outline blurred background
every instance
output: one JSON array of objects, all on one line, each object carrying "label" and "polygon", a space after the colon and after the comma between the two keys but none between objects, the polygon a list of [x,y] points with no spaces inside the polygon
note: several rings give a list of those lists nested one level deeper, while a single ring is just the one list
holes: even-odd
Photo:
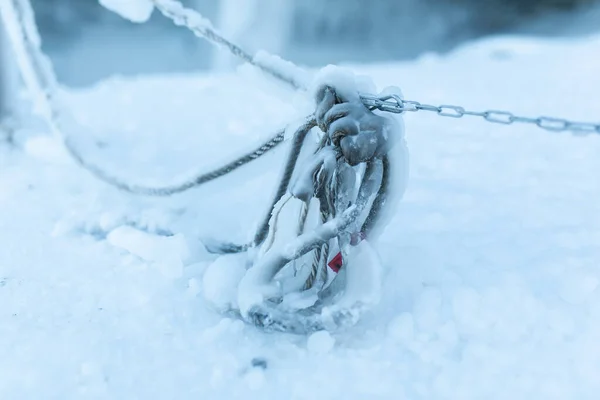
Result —
[{"label": "blurred background", "polygon": [[[344,62],[375,62],[412,59],[427,53],[444,53],[466,41],[497,33],[518,33],[532,35],[581,35],[600,27],[600,9],[598,0],[183,0],[185,4],[198,10],[211,20],[220,31],[252,52],[262,49],[278,54],[299,64],[310,66]],[[174,25],[156,12],[147,24],[134,24],[101,7],[96,0],[33,0],[44,48],[54,61],[61,82],[73,86],[89,85],[109,75],[231,69],[236,65],[231,57]]]}]

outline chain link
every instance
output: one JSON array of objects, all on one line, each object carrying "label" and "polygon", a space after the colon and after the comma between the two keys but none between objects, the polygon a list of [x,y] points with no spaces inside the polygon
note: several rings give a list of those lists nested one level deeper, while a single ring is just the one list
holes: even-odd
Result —
[{"label": "chain link", "polygon": [[[443,117],[456,118],[461,118],[465,116],[473,116],[482,118],[487,121],[492,123],[508,125],[515,123],[521,123],[535,125],[545,130],[557,132],[570,131],[578,135],[600,134],[600,123],[575,122],[564,119],[543,116],[535,118],[519,116],[507,111],[498,110],[476,111],[468,110],[460,106],[444,104],[439,106],[426,104],[415,101],[403,100],[400,96],[394,95],[377,96],[371,95],[361,95],[362,102],[370,108],[395,113],[425,111],[434,112]],[[176,24],[184,26],[198,36],[203,37],[209,41],[226,48],[235,56],[261,69],[265,72],[297,89],[304,88],[302,84],[296,81],[293,77],[270,64],[262,64],[241,48],[220,35],[206,22],[202,16],[195,11],[183,6],[179,0],[151,0],[160,12]]]},{"label": "chain link", "polygon": [[361,95],[362,101],[368,108],[395,113],[425,111],[434,112],[443,117],[457,118],[461,118],[465,116],[473,116],[480,117],[489,122],[499,124],[509,125],[515,123],[520,123],[531,124],[543,129],[556,132],[570,131],[577,135],[600,134],[600,123],[575,122],[560,118],[556,118],[543,116],[535,118],[519,116],[507,111],[498,110],[476,111],[467,110],[463,107],[459,106],[446,104],[437,106],[433,105],[423,104],[417,101],[405,100],[396,95],[377,96],[369,95]]}]

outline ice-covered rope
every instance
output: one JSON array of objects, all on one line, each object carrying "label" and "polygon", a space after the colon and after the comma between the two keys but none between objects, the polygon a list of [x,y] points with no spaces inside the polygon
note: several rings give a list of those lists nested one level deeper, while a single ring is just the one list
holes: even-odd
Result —
[{"label": "ice-covered rope", "polygon": [[228,40],[214,29],[209,20],[205,18],[198,12],[192,9],[184,7],[179,1],[173,0],[151,0],[157,9],[166,17],[172,20],[176,25],[185,27],[197,36],[205,39],[214,44],[227,49],[230,53],[243,61],[256,67],[264,72],[289,85],[295,89],[306,89],[308,83],[305,71],[289,61],[286,61],[276,56],[261,52],[253,56],[237,45]]},{"label": "ice-covered rope", "polygon": [[[380,180],[376,177],[381,175],[381,160],[374,159],[366,162],[366,166],[355,201],[333,218],[319,225],[309,232],[303,233],[284,246],[270,249],[258,259],[253,267],[248,269],[239,287],[238,298],[241,314],[243,318],[268,331],[280,331],[303,334],[318,330],[343,328],[352,324],[364,310],[364,299],[354,299],[352,290],[348,289],[343,296],[348,296],[346,300],[334,301],[334,305],[330,311],[323,313],[325,307],[339,291],[335,289],[339,283],[339,276],[335,277],[332,283],[325,289],[320,291],[319,300],[312,306],[299,310],[280,309],[275,302],[268,301],[256,302],[257,296],[274,297],[273,289],[277,290],[277,285],[271,286],[275,277],[288,263],[301,257],[311,251],[317,250],[337,237],[339,241],[342,253],[346,254],[350,240],[339,239],[348,236],[346,232],[360,217],[368,206],[370,200],[380,184]],[[308,279],[303,288],[305,290],[313,284],[316,277],[311,269]],[[353,285],[362,283],[353,279]],[[285,196],[280,200],[285,202]]]},{"label": "ice-covered rope", "polygon": [[[40,49],[40,39],[35,22],[33,11],[29,0],[5,0],[0,3],[0,11],[16,54],[19,67],[24,80],[32,96],[36,110],[45,119],[53,134],[63,142],[67,151],[79,165],[92,173],[98,178],[120,189],[131,193],[156,196],[167,196],[182,192],[227,174],[270,151],[283,141],[283,134],[281,130],[256,149],[221,167],[207,173],[197,174],[179,183],[161,187],[152,187],[127,183],[108,173],[103,169],[86,161],[65,131],[61,119],[67,107],[61,107],[57,94],[58,84],[51,62]],[[195,11],[184,7],[177,0],[150,0],[162,13],[179,25],[183,25],[197,35],[226,48],[234,55],[294,88],[306,88],[306,72],[292,63],[273,56],[259,54],[253,57],[248,53],[219,34],[208,21]],[[362,102],[369,108],[395,113],[421,111],[430,111],[442,116],[458,118],[466,115],[479,116],[490,122],[505,124],[517,122],[534,124],[544,129],[555,131],[571,130],[579,134],[600,133],[600,124],[574,122],[556,118],[545,117],[531,118],[516,116],[509,112],[492,110],[479,112],[468,111],[461,107],[447,105],[435,106],[404,100],[396,96],[379,97],[370,95],[361,95]]]},{"label": "ice-covered rope", "polygon": [[[33,12],[29,0],[10,0],[0,3],[0,11],[15,49],[15,53],[25,81],[33,98],[37,110],[47,122],[53,134],[63,141],[68,151],[78,163],[95,174],[100,178],[116,186],[133,192],[148,189],[123,183],[105,173],[100,169],[85,162],[62,129],[63,119],[69,117],[59,95],[58,84],[52,65],[40,49],[40,40],[36,29]],[[288,246],[268,252],[262,260],[248,272],[240,289],[241,298],[250,299],[243,312],[245,318],[263,320],[263,328],[270,329],[289,324],[305,325],[303,321],[296,320],[294,316],[289,314],[278,315],[280,310],[265,308],[252,300],[252,296],[243,296],[243,290],[253,291],[254,284],[268,277],[269,273],[280,269],[291,260],[296,259],[311,250],[321,247],[334,237],[345,236],[345,229],[353,223],[367,206],[367,200],[376,189],[371,177],[363,180],[356,203],[329,221],[322,224],[313,231],[302,234]],[[240,164],[234,162],[210,179],[220,176],[257,157],[270,149],[283,140],[283,133],[279,133],[276,140],[262,146]],[[338,135],[330,136],[335,146],[340,146],[339,140],[343,140],[340,149],[348,161],[353,165],[364,153],[362,147],[344,147],[343,139]],[[296,163],[299,152],[293,146],[277,194],[288,187],[288,183]],[[302,143],[307,134],[317,123],[315,116],[310,116],[297,132],[297,143]],[[361,304],[347,303],[345,308],[341,308],[338,320],[349,320],[343,316],[350,309],[353,313],[361,308]],[[308,329],[322,329],[325,323],[316,315]],[[327,132],[329,122],[341,128],[340,120],[335,121],[326,119],[326,123],[320,120],[319,125],[325,126]],[[263,242],[263,229],[258,230],[254,244]],[[185,190],[185,185],[177,188],[167,188],[173,192]],[[333,92],[326,91],[332,100],[337,98]],[[355,126],[355,120],[345,122],[349,126]],[[197,179],[191,183],[189,188],[199,184]],[[149,194],[156,194],[155,189],[150,189]],[[328,133],[346,132],[347,128],[342,130]],[[369,161],[367,165],[374,166],[373,161]],[[330,285],[328,292],[333,293]],[[340,245],[344,254],[344,245]],[[353,139],[346,143],[352,144]],[[321,256],[321,261],[327,260]]]},{"label": "ice-covered rope", "polygon": [[[400,127],[391,120],[375,114],[365,108],[356,97],[348,99],[326,84],[317,93],[316,123],[325,132],[323,145],[294,172],[294,180],[272,208],[270,216],[268,237],[259,248],[250,267],[238,285],[238,302],[241,317],[266,330],[278,330],[303,334],[320,329],[337,329],[351,325],[365,309],[379,282],[374,260],[361,258],[360,252],[368,248],[363,230],[378,224],[377,216],[386,202],[388,173],[388,154],[394,147],[393,139],[402,135]],[[320,220],[315,227],[308,231],[296,227],[297,235],[286,242],[274,243],[280,213],[292,197],[301,202],[298,226],[304,226],[307,211],[305,206],[315,199],[319,202]],[[318,296],[312,306],[290,307],[283,300],[290,290],[310,291]],[[291,263],[299,260],[312,251],[313,255],[311,265],[303,261],[303,272],[286,281],[284,268],[294,267]],[[331,240],[336,241],[340,252],[328,263]],[[305,134],[296,131],[295,142],[303,142]],[[326,265],[337,273],[329,282]],[[373,268],[365,275],[357,275],[357,271]],[[317,279],[324,283],[317,286]],[[376,239],[372,235],[368,240]]]},{"label": "ice-covered rope", "polygon": [[[454,118],[461,118],[465,116],[473,116],[482,118],[488,122],[492,123],[508,125],[515,123],[522,123],[534,125],[545,130],[557,132],[569,131],[579,136],[585,136],[591,134],[600,134],[600,123],[571,121],[567,119],[543,116],[535,117],[520,116],[508,111],[500,110],[490,110],[480,111],[468,110],[461,106],[444,104],[440,105],[424,104],[418,101],[404,100],[396,96],[390,96],[380,97],[367,94],[360,94],[361,100],[368,108],[395,113],[426,111],[433,112],[440,116]],[[216,32],[208,20],[195,10],[185,7],[177,0],[151,0],[159,11],[178,25],[186,27],[192,31],[195,35],[200,36],[215,44],[228,49],[233,55],[297,89],[306,89],[306,72],[289,61],[264,53],[260,53],[253,57],[242,49]]]},{"label": "ice-covered rope", "polygon": [[119,189],[136,194],[156,196],[167,196],[182,192],[221,177],[258,158],[275,148],[284,141],[284,129],[278,132],[254,150],[220,167],[208,172],[196,174],[182,182],[162,187],[154,187],[132,184],[119,179],[98,166],[88,162],[82,153],[76,147],[63,125],[62,120],[68,112],[61,103],[58,95],[59,87],[55,72],[49,59],[41,50],[41,41],[35,22],[34,13],[29,0],[2,0],[0,4],[0,13],[13,47],[17,63],[26,86],[32,97],[35,109],[47,123],[53,135],[63,143],[70,156],[82,167],[90,172],[103,181]]}]

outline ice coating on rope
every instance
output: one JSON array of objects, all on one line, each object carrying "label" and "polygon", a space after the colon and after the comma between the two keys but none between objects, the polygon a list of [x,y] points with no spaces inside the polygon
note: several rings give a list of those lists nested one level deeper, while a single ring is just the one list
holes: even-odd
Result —
[{"label": "ice coating on rope", "polygon": [[[288,263],[306,253],[317,244],[327,242],[339,234],[341,229],[346,228],[357,216],[357,206],[353,205],[340,215],[329,221],[296,237],[292,240],[270,248],[262,257],[255,261],[254,265],[249,269],[240,283],[238,291],[238,302],[242,316],[247,316],[252,308],[259,305],[266,299],[280,297],[282,293],[280,283],[272,281],[276,274]],[[368,276],[352,275],[358,277],[351,282],[350,281],[343,305],[348,305],[359,302],[363,304],[369,304],[375,301],[379,296],[375,294],[381,277],[375,272],[380,268],[370,269],[365,266]],[[372,265],[373,255],[369,249],[355,253],[361,261]],[[333,307],[332,312],[339,311],[339,307]],[[298,200],[291,199],[296,201],[302,203]]]},{"label": "ice coating on rope", "polygon": [[210,30],[216,32],[210,21],[195,10],[184,7],[179,1],[171,0],[150,0],[158,10],[164,13],[167,12],[177,17],[170,19],[177,25],[184,26],[192,30],[196,30],[205,31]]},{"label": "ice coating on rope", "polygon": [[307,203],[313,195],[314,190],[313,174],[319,170],[319,174],[323,174],[323,178],[332,176],[336,165],[336,156],[335,151],[330,146],[321,150],[313,159],[306,163],[306,164],[301,171],[290,183],[290,193],[295,197]]},{"label": "ice coating on rope", "polygon": [[205,299],[211,303],[213,307],[220,311],[224,311],[238,308],[237,303],[237,288],[246,271],[245,265],[247,256],[245,253],[239,253],[220,256],[212,263],[207,268],[202,278],[202,292]]},{"label": "ice coating on rope", "polygon": [[305,70],[299,67],[293,63],[282,58],[276,55],[271,54],[263,50],[259,50],[253,57],[253,61],[260,65],[267,67],[275,71],[297,83],[301,87],[308,87],[310,83],[310,74]]},{"label": "ice coating on rope", "polygon": [[29,0],[7,0],[0,3],[0,12],[2,20],[8,34],[17,65],[33,104],[33,112],[44,119],[55,138],[65,144],[66,150],[75,158],[74,150],[65,134],[61,131],[59,124],[72,120],[69,113],[64,111],[64,100],[59,88],[56,76],[51,61],[41,50],[41,39],[35,23],[35,17]]},{"label": "ice coating on rope", "polygon": [[346,285],[344,293],[333,308],[349,309],[358,304],[370,306],[379,303],[381,296],[382,272],[382,267],[378,255],[366,239],[357,245],[348,247],[347,260],[344,266],[346,270]]},{"label": "ice coating on rope", "polygon": [[119,15],[124,18],[137,23],[142,23],[148,21],[153,12],[154,6],[151,0],[99,0],[100,4],[107,9]]},{"label": "ice coating on rope", "polygon": [[269,224],[269,234],[258,252],[254,264],[248,271],[240,283],[238,290],[238,303],[242,313],[248,312],[252,306],[260,304],[267,298],[282,295],[281,288],[273,283],[272,279],[279,270],[278,263],[282,248],[286,248],[297,235],[296,226],[292,223],[279,223],[279,220],[286,221],[295,221],[303,202],[288,195],[283,197],[274,207]]},{"label": "ice coating on rope", "polygon": [[329,240],[337,234],[339,227],[343,222],[344,217],[338,217],[320,226],[315,229],[301,235],[295,239],[288,243],[284,243],[271,249],[249,269],[240,284],[238,292],[238,303],[243,316],[247,314],[253,306],[260,305],[265,299],[282,295],[280,287],[272,282],[273,277],[279,272],[281,266],[294,259],[298,258],[303,249],[307,248],[311,243]]},{"label": "ice coating on rope", "polygon": [[[370,234],[371,241],[374,241],[381,234],[396,212],[398,204],[407,188],[409,176],[409,152],[405,137],[404,122],[401,114],[376,113],[387,121],[382,126],[381,137],[390,144],[386,150],[392,176],[387,185],[386,192],[385,205],[379,213],[378,222]],[[372,80],[366,76],[354,74],[351,70],[329,64],[318,72],[310,86],[309,93],[315,98],[319,90],[325,85],[332,87],[344,99],[356,105],[357,110],[363,107],[357,104],[360,100],[360,93],[377,93],[376,88]],[[381,91],[380,96],[389,95],[396,95],[403,99],[402,91],[398,87],[388,86]],[[363,149],[357,135],[346,140],[352,145],[353,140],[357,141],[356,146],[358,150]],[[356,155],[361,153],[350,148],[349,155]]]},{"label": "ice coating on rope", "polygon": [[[29,62],[29,58],[28,51],[40,51],[41,41],[34,22],[33,12],[27,2],[3,1],[0,4],[0,12],[4,27],[10,39],[14,55],[22,77],[29,91],[34,108],[34,112],[47,119],[51,117],[52,113],[51,106],[46,98],[47,94],[44,91],[44,84],[39,80],[41,71]],[[27,43],[23,36],[21,25],[32,41]],[[26,47],[28,43],[32,48],[31,50]],[[20,12],[23,18],[18,17]],[[19,11],[17,7],[21,8]]]},{"label": "ice coating on rope", "polygon": [[319,89],[325,85],[334,87],[338,94],[348,101],[359,100],[359,93],[376,93],[376,87],[372,79],[367,76],[356,74],[350,69],[333,65],[327,65],[317,72],[309,86],[309,93],[314,99]]}]

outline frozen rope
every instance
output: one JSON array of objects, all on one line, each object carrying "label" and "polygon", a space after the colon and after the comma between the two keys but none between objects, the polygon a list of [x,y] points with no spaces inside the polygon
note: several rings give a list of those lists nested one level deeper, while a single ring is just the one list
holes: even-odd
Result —
[{"label": "frozen rope", "polygon": [[[337,237],[342,252],[346,253],[345,246],[350,244],[348,240],[340,239],[347,236],[346,232],[357,220],[369,205],[369,201],[379,183],[375,177],[381,172],[381,162],[376,159],[366,161],[366,167],[355,201],[335,217],[323,224],[319,225],[312,231],[298,236],[289,245],[271,249],[251,268],[247,272],[240,286],[240,290],[244,293],[267,284],[289,263],[322,246]],[[291,311],[277,308],[277,301],[266,300],[261,303],[253,304],[242,314],[243,318],[267,331],[281,331],[291,333],[304,334],[314,331],[326,329],[339,329],[351,325],[363,311],[364,305],[359,302],[342,309],[333,308],[327,316],[322,314],[323,309],[338,292],[339,274],[332,283],[338,283],[332,288],[332,284],[320,291],[319,300],[312,306],[303,309]],[[305,290],[309,284],[308,280],[304,287]],[[326,326],[332,323],[336,326]]]},{"label": "frozen rope", "polygon": [[[109,174],[98,166],[88,163],[61,126],[61,112],[64,108],[60,106],[56,95],[58,84],[51,62],[41,50],[41,42],[35,22],[34,14],[29,0],[6,0],[0,3],[0,11],[16,54],[21,73],[28,89],[33,95],[36,108],[47,122],[53,134],[63,142],[67,151],[79,165],[107,183],[130,193],[157,196],[167,196],[182,192],[225,175],[268,152],[283,141],[283,134],[279,132],[255,150],[221,167],[207,173],[197,175],[181,183],[162,187],[150,187],[127,183]],[[462,107],[449,105],[434,106],[412,101],[404,100],[397,96],[387,96],[381,97],[361,94],[361,101],[370,109],[396,113],[422,111],[434,112],[441,116],[459,118],[466,115],[483,117],[486,121],[503,124],[511,124],[516,122],[533,124],[544,129],[554,131],[572,131],[582,135],[593,133],[600,133],[600,124],[574,122],[563,119],[544,117],[532,118],[516,116],[510,112],[493,110],[480,112],[466,110]],[[225,47],[234,55],[294,88],[306,88],[300,77],[303,71],[287,61],[285,66],[292,66],[293,73],[285,72],[280,67],[284,61],[263,63],[216,32],[208,21],[195,11],[184,7],[177,0],[152,0],[159,11],[179,25],[185,26],[197,35],[205,38],[211,42]]]},{"label": "frozen rope", "polygon": [[61,120],[65,112],[65,108],[60,103],[58,93],[58,82],[52,64],[48,58],[41,50],[41,41],[35,22],[34,13],[29,0],[3,0],[0,4],[0,13],[12,43],[18,65],[26,85],[33,98],[36,109],[46,121],[54,136],[58,138],[64,145],[66,150],[76,163],[101,180],[117,188],[130,193],[153,196],[168,196],[185,191],[228,174],[248,163],[259,158],[276,147],[285,140],[285,130],[281,130],[252,151],[220,167],[205,173],[200,173],[179,183],[163,187],[151,187],[127,183],[108,173],[103,169],[86,161],[85,157],[77,148],[62,126]]},{"label": "frozen rope", "polygon": [[[499,110],[472,111],[460,106],[443,104],[438,106],[425,104],[416,101],[404,100],[397,96],[386,96],[382,97],[365,94],[360,94],[361,99],[366,106],[372,109],[395,113],[425,111],[433,112],[440,116],[454,118],[469,116],[481,117],[488,122],[507,125],[515,123],[522,123],[534,125],[545,130],[554,132],[569,131],[581,136],[592,134],[600,134],[600,123],[578,122],[565,119],[545,116],[535,117],[518,116],[511,112]],[[302,75],[303,71],[292,63],[280,59],[278,63],[263,63],[258,57],[254,57],[216,32],[205,18],[195,10],[185,7],[177,0],[152,0],[159,11],[172,20],[178,25],[185,26],[195,34],[229,50],[231,54],[252,65],[296,89],[305,89],[306,85],[297,77]],[[279,67],[284,62],[287,68]],[[291,74],[286,69],[291,69],[295,72]]]},{"label": "frozen rope", "polygon": [[[305,283],[304,288],[306,290],[312,288],[316,282],[317,278],[324,279],[323,284],[326,284],[326,270],[327,260],[329,256],[329,242],[326,242],[315,250],[313,260],[311,267],[311,271]],[[319,202],[319,212],[320,224],[323,225],[328,222],[333,213],[334,207],[332,206],[333,200],[332,198],[334,195],[331,190],[331,182],[329,181],[319,180],[319,175],[314,178],[318,186],[316,196]]]},{"label": "frozen rope", "polygon": [[254,150],[220,167],[208,172],[196,175],[182,182],[162,187],[155,187],[132,184],[125,182],[114,176],[109,174],[98,166],[87,163],[80,153],[76,151],[72,145],[68,147],[73,158],[82,166],[103,181],[119,189],[130,193],[151,196],[156,196],[160,197],[168,196],[183,192],[211,181],[224,176],[257,159],[276,147],[284,141],[284,131],[280,131],[276,135],[269,139]]},{"label": "frozen rope", "polygon": [[[362,268],[353,263],[353,246],[358,246],[365,237],[363,230],[368,219],[370,225],[378,225],[378,218],[372,213],[379,213],[384,206],[389,176],[387,156],[394,143],[389,129],[400,129],[391,121],[370,111],[358,99],[342,97],[332,86],[324,85],[316,94],[315,122],[324,133],[320,146],[298,170],[296,163],[300,148],[287,160],[295,180],[281,179],[286,189],[269,212],[268,236],[257,249],[256,255],[238,287],[238,302],[242,318],[266,330],[304,333],[324,329],[337,329],[351,325],[364,310],[370,296],[357,295],[356,289],[365,283],[357,277],[355,268]],[[306,205],[318,200],[319,220],[311,230],[297,229],[297,235],[288,242],[274,245],[280,213],[292,197],[301,202],[299,212],[299,225],[303,225],[306,217]],[[313,305],[299,309],[281,303],[288,290],[311,291],[318,296]],[[295,268],[290,286],[279,280],[284,268]],[[340,253],[328,264],[330,245],[337,243]],[[306,134],[299,129],[293,137],[299,147],[305,142]],[[332,279],[328,280],[327,266],[337,273]],[[308,252],[312,252],[312,261],[305,262]],[[295,270],[298,261],[302,264],[301,271]],[[360,145],[365,139],[370,143],[365,146]]]},{"label": "frozen rope", "polygon": [[262,221],[253,241],[254,246],[262,243],[267,236],[270,216],[270,211],[278,200],[286,193],[300,154],[301,149],[306,137],[312,128],[316,126],[316,121],[315,117],[311,115],[307,119],[298,129],[294,136],[292,145],[289,151],[286,163],[275,194],[271,206]]},{"label": "frozen rope", "polygon": [[311,115],[300,125],[294,134],[292,141],[278,186],[273,197],[273,199],[259,225],[254,237],[250,243],[242,244],[243,245],[225,242],[208,243],[207,250],[212,253],[223,254],[240,253],[246,251],[250,248],[255,247],[263,243],[268,236],[271,228],[270,223],[272,212],[279,201],[287,192],[291,178],[295,169],[306,137],[312,128],[316,126],[316,121],[315,117]]},{"label": "frozen rope", "polygon": [[[323,285],[326,284],[327,278],[327,260],[329,256],[329,242],[325,242],[314,250],[313,260],[311,266],[311,271],[303,287],[303,290],[307,290],[312,288],[318,278],[322,281]],[[320,216],[321,224],[325,224],[328,220],[329,214],[325,211],[321,209]]]},{"label": "frozen rope", "polygon": [[166,17],[173,21],[176,25],[185,27],[197,36],[203,38],[216,45],[226,48],[230,53],[243,61],[256,67],[264,72],[289,85],[295,89],[306,89],[306,83],[299,77],[305,74],[303,70],[289,62],[286,62],[289,70],[294,70],[293,73],[274,68],[273,63],[264,63],[259,57],[251,55],[240,47],[225,38],[215,30],[210,22],[199,13],[192,9],[184,7],[179,1],[173,0],[151,0],[156,8]]}]

